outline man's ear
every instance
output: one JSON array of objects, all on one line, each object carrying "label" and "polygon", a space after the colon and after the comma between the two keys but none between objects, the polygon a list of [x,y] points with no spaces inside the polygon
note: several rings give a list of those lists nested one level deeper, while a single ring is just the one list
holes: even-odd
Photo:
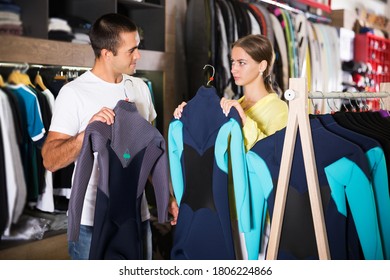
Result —
[{"label": "man's ear", "polygon": [[103,57],[105,59],[110,59],[113,55],[114,54],[110,51],[106,49],[102,49],[101,52],[101,57]]}]

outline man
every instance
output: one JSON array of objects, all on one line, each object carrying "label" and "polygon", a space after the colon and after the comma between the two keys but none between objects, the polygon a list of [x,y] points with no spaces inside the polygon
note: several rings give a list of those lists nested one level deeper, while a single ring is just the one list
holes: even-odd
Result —
[{"label": "man", "polygon": [[[47,138],[42,149],[42,154],[45,168],[53,172],[74,162],[77,166],[77,158],[81,150],[86,126],[93,121],[98,121],[111,125],[115,122],[115,114],[113,109],[119,100],[127,99],[135,103],[138,111],[147,121],[152,122],[156,116],[149,89],[141,79],[130,76],[135,72],[137,61],[141,57],[138,48],[140,40],[136,25],[128,18],[119,14],[112,13],[101,16],[93,25],[89,34],[92,48],[95,55],[95,61],[93,68],[72,81],[63,86],[56,99],[52,121]],[[69,242],[69,253],[72,259],[88,259],[93,226],[94,214],[98,176],[98,169],[95,155],[94,168],[90,179],[83,206],[79,239],[77,242]],[[141,216],[145,230],[149,247],[147,258],[151,259],[151,232],[148,220],[150,216],[145,197],[142,204],[142,211]],[[173,199],[173,219],[172,224],[174,224],[177,216],[177,207]]]}]

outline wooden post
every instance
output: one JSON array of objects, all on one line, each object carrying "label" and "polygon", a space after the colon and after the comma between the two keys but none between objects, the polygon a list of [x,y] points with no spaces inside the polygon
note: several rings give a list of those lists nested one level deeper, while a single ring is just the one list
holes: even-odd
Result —
[{"label": "wooden post", "polygon": [[300,132],[301,142],[303,151],[304,163],[309,192],[309,196],[310,200],[319,258],[323,260],[330,259],[330,254],[324,218],[315,159],[308,112],[308,100],[307,83],[305,78],[290,78],[290,86],[285,95],[286,99],[289,100],[289,111],[280,169],[276,194],[269,241],[267,255],[266,259],[275,260],[277,257],[284,214],[291,169],[298,126]]},{"label": "wooden post", "polygon": [[[390,93],[390,84],[389,82],[387,83],[381,83],[380,86],[380,91],[382,92],[386,92]],[[385,98],[384,102],[385,106],[384,110],[390,110],[390,98]]]}]

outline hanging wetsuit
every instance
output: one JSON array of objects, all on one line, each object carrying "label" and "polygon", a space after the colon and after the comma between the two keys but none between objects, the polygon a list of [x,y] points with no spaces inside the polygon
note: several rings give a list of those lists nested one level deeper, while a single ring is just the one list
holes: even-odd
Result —
[{"label": "hanging wetsuit", "polygon": [[228,176],[229,164],[232,164],[235,200],[240,231],[249,231],[249,202],[245,161],[245,152],[241,127],[241,120],[237,111],[233,107],[227,117],[223,114],[220,104],[220,99],[214,87],[201,87],[193,98],[185,106],[180,120],[172,120],[169,127],[168,141],[171,177],[174,191],[180,210],[175,232],[171,254],[171,259],[235,259],[232,235],[228,195]]},{"label": "hanging wetsuit", "polygon": [[114,109],[115,115],[115,123],[111,125],[96,121],[87,126],[81,151],[75,171],[74,180],[69,206],[68,238],[72,241],[78,240],[82,209],[84,198],[93,166],[94,158],[93,152],[97,152],[97,157],[99,168],[99,181],[97,191],[93,231],[89,259],[143,259],[142,252],[142,246],[140,205],[147,178],[151,174],[156,199],[159,223],[167,221],[167,213],[169,198],[169,188],[168,179],[169,173],[165,142],[160,132],[139,114],[134,103],[119,101]]},{"label": "hanging wetsuit", "polygon": [[[365,259],[383,259],[383,254],[375,202],[372,186],[369,179],[369,169],[367,159],[361,148],[353,143],[326,130],[316,118],[310,121],[317,170],[326,229],[329,245],[331,259],[356,259],[363,258],[360,254],[361,248]],[[318,259],[318,252],[315,237],[309,197],[300,138],[298,132],[295,146],[288,191],[285,207],[283,223],[278,255],[277,259]],[[250,259],[257,258],[266,210],[269,209],[272,223],[272,216],[285,134],[284,129],[260,141],[247,153],[248,168],[252,202],[255,224],[254,229],[245,236]]]},{"label": "hanging wetsuit", "polygon": [[386,161],[383,149],[378,141],[372,138],[353,131],[343,127],[336,122],[332,115],[328,114],[317,116],[326,129],[360,146],[365,153],[368,160],[377,209],[377,211],[379,222],[379,226],[381,233],[381,237],[384,254],[385,259],[390,259],[390,203],[387,167]]}]

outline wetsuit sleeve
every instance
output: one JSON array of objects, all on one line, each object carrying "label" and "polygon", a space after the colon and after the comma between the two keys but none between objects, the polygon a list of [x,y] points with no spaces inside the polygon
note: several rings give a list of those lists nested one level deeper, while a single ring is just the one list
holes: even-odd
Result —
[{"label": "wetsuit sleeve", "polygon": [[83,206],[85,196],[88,185],[89,180],[92,172],[93,164],[94,160],[92,140],[92,135],[91,131],[87,127],[84,137],[82,148],[79,156],[77,162],[74,173],[74,179],[71,190],[71,196],[69,201],[68,214],[68,239],[71,241],[77,241],[79,236],[80,225]]},{"label": "wetsuit sleeve", "polygon": [[378,224],[378,220],[375,201],[371,183],[357,164],[344,157],[329,166],[325,167],[325,171],[331,190],[332,196],[339,212],[347,217],[347,207],[349,205],[365,258],[368,260],[374,260],[383,259],[383,253]]},{"label": "wetsuit sleeve", "polygon": [[161,224],[168,221],[168,213],[169,195],[168,162],[167,155],[165,149],[165,141],[160,143],[159,150],[163,152],[156,162],[152,172],[152,182],[154,189],[155,194],[158,213],[158,220]]},{"label": "wetsuit sleeve", "polygon": [[181,163],[181,159],[183,151],[183,124],[179,119],[170,123],[168,133],[168,151],[171,180],[175,197],[179,207],[183,195],[184,189],[184,185],[183,172]]},{"label": "wetsuit sleeve", "polygon": [[251,202],[250,203],[250,208],[252,215],[251,228],[250,232],[245,232],[245,241],[249,260],[257,260],[261,249],[260,244],[265,222],[267,210],[267,200],[273,189],[273,183],[271,175],[267,166],[263,159],[253,152],[249,151],[246,156],[249,178],[249,186]]},{"label": "wetsuit sleeve", "polygon": [[[245,153],[241,128],[235,119],[230,119],[230,121],[223,125],[219,131],[216,141],[215,148],[215,157],[218,167],[228,175],[229,170],[228,166],[230,160],[232,165],[234,191],[239,230],[242,232],[246,232],[250,230],[249,196],[245,157]],[[229,138],[230,140],[230,147],[229,144]],[[230,152],[230,158],[229,157],[229,150]]]},{"label": "wetsuit sleeve", "polygon": [[247,169],[245,155],[245,150],[243,137],[241,128],[238,122],[232,119],[230,121],[232,125],[231,130],[230,151],[233,176],[234,189],[237,208],[238,221],[241,232],[248,232],[251,226],[250,215],[250,202]]},{"label": "wetsuit sleeve", "polygon": [[374,190],[375,199],[378,211],[379,226],[381,233],[382,243],[384,254],[385,259],[390,259],[390,200],[389,193],[388,176],[386,162],[383,150],[379,147],[375,147],[367,152],[368,161],[371,169],[373,190]]}]

